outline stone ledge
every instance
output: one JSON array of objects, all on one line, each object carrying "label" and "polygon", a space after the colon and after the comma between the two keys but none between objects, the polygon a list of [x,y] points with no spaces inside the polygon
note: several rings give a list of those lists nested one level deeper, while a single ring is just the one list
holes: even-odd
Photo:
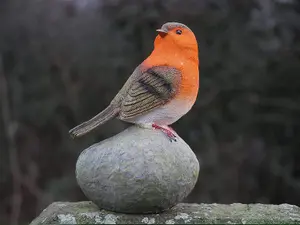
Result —
[{"label": "stone ledge", "polygon": [[252,204],[243,204],[237,203],[228,205],[220,204],[186,204],[182,203],[165,212],[158,214],[121,214],[98,209],[96,205],[91,202],[77,202],[73,203],[69,202],[54,202],[43,211],[36,219],[32,221],[30,225],[49,224],[213,224],[217,223],[228,224],[300,224],[300,208],[296,206],[286,204],[276,205]]}]

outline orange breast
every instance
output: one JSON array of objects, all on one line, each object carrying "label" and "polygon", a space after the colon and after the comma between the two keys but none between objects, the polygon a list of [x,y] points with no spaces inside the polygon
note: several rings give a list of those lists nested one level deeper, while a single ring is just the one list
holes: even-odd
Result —
[{"label": "orange breast", "polygon": [[175,51],[173,49],[170,51],[155,49],[152,53],[143,63],[145,66],[149,67],[161,65],[166,65],[180,70],[182,76],[179,90],[175,98],[179,100],[183,100],[187,101],[191,104],[194,104],[198,93],[199,85],[199,73],[198,56],[196,55],[194,59],[192,54],[187,56],[183,54],[181,50]]}]

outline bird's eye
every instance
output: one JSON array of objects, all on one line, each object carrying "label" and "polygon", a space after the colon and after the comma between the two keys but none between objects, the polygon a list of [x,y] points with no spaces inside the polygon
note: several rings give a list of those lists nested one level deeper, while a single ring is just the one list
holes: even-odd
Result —
[{"label": "bird's eye", "polygon": [[176,34],[181,35],[182,34],[182,30],[178,29],[176,30]]}]

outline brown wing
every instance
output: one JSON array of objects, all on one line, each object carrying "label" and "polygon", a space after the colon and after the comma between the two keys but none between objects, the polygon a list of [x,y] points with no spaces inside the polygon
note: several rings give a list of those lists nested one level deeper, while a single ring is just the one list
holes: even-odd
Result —
[{"label": "brown wing", "polygon": [[180,71],[172,67],[166,66],[156,66],[146,70],[133,82],[122,102],[119,115],[120,119],[127,120],[144,114],[160,106],[165,104],[169,101],[174,97],[178,90],[179,85],[181,81],[181,75]]}]

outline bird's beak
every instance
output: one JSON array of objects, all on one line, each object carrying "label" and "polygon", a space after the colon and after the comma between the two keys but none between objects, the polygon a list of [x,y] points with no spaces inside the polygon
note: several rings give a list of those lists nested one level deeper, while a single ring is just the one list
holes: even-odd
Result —
[{"label": "bird's beak", "polygon": [[157,29],[156,31],[160,33],[167,34],[169,32],[167,30],[160,28],[162,29]]}]

